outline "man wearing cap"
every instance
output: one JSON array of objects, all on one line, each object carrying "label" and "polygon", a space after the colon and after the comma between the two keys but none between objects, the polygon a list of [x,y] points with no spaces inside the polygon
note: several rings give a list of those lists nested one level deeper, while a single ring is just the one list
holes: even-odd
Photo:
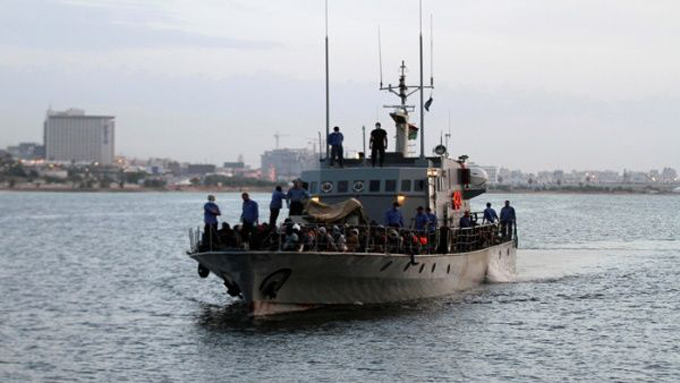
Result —
[{"label": "man wearing cap", "polygon": [[208,202],[204,206],[204,232],[207,234],[208,244],[212,246],[212,244],[217,242],[217,235],[218,225],[217,216],[222,215],[218,206],[215,202],[215,195],[208,195]]},{"label": "man wearing cap", "polygon": [[331,151],[330,166],[333,166],[336,158],[341,168],[343,167],[343,146],[344,136],[340,132],[340,128],[337,126],[335,126],[332,133],[328,135],[328,142],[331,147]]},{"label": "man wearing cap", "polygon": [[375,129],[371,132],[369,147],[371,150],[371,163],[374,168],[376,163],[376,158],[379,157],[379,164],[382,168],[384,161],[385,152],[388,143],[387,138],[387,132],[381,128],[381,123],[377,122],[375,125]]}]

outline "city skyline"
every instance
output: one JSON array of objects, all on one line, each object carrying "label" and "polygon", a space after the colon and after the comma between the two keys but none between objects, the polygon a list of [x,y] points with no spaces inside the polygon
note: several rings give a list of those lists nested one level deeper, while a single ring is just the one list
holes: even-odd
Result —
[{"label": "city skyline", "polygon": [[[260,153],[274,146],[274,132],[291,135],[282,139],[282,147],[308,147],[324,127],[323,74],[323,3],[281,2],[148,2],[136,4],[102,0],[9,2],[0,16],[0,79],[5,85],[1,91],[0,147],[41,139],[41,122],[50,103],[54,109],[81,108],[95,114],[109,114],[117,116],[117,153],[132,157],[170,157],[185,161],[220,163],[243,154],[247,163],[257,165]],[[620,4],[607,1],[542,3],[529,1],[510,4],[424,1],[424,12],[434,18],[434,103],[426,118],[427,154],[439,142],[440,132],[448,132],[448,114],[451,109],[452,154],[467,154],[476,162],[535,172],[547,169],[581,169],[644,170],[680,167],[676,144],[680,139],[677,115],[680,56],[672,43],[680,28],[674,21],[680,14],[680,6],[672,2]],[[417,79],[417,2],[400,2],[401,8],[384,1],[361,2],[362,14],[356,16],[357,1],[338,3],[330,2],[331,80],[331,123],[344,129],[348,149],[361,150],[361,125],[371,128],[377,114],[385,127],[392,127],[383,104],[393,104],[394,98],[378,92],[377,25],[382,29],[384,83],[395,83],[399,61],[405,58],[412,83]],[[30,12],[39,27],[28,27],[18,22]],[[426,48],[426,74],[429,78],[429,52]],[[429,42],[429,22],[426,16],[425,39]]]}]

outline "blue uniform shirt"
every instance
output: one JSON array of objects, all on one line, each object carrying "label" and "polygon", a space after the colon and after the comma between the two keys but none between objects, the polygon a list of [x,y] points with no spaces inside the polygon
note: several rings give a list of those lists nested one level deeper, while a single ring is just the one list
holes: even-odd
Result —
[{"label": "blue uniform shirt", "polygon": [[218,205],[213,202],[207,202],[204,206],[204,223],[207,224],[217,224],[217,216],[221,214],[220,210],[218,206]]},{"label": "blue uniform shirt", "polygon": [[344,136],[339,132],[334,132],[330,134],[329,133],[328,140],[329,145],[334,146],[338,146],[342,145],[344,138]]},{"label": "blue uniform shirt", "polygon": [[470,217],[462,216],[459,221],[459,226],[462,228],[467,228],[472,226],[472,222],[470,218]]},{"label": "blue uniform shirt", "polygon": [[248,200],[243,203],[243,211],[241,217],[242,221],[246,223],[253,223],[257,222],[259,214],[258,208],[258,204],[253,200]]},{"label": "blue uniform shirt", "polygon": [[386,225],[391,226],[396,226],[403,227],[403,216],[400,210],[398,209],[393,208],[389,210],[388,210],[385,216]]},{"label": "blue uniform shirt", "polygon": [[282,200],[287,197],[286,196],[282,191],[275,190],[272,195],[270,206],[271,209],[281,209],[282,207]]},{"label": "blue uniform shirt", "polygon": [[484,214],[483,219],[488,222],[493,223],[498,219],[498,218],[497,214],[495,210],[489,207],[484,210]]},{"label": "blue uniform shirt", "polygon": [[429,227],[430,231],[435,231],[437,227],[437,218],[435,214],[433,213],[427,213],[428,218],[429,222]]},{"label": "blue uniform shirt", "polygon": [[504,206],[501,210],[500,217],[500,221],[503,222],[513,222],[516,220],[514,207],[509,206]]},{"label": "blue uniform shirt", "polygon": [[286,198],[291,202],[300,201],[300,202],[306,198],[309,198],[309,194],[307,192],[304,188],[300,187],[299,189],[293,188],[289,189]]},{"label": "blue uniform shirt", "polygon": [[417,213],[415,217],[415,226],[416,230],[422,231],[426,230],[429,225],[430,220],[429,219],[428,215],[424,213]]}]

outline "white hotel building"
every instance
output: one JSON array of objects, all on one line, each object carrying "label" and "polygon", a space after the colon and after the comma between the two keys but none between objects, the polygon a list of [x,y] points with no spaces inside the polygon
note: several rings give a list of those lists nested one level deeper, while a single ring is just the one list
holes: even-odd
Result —
[{"label": "white hotel building", "polygon": [[70,109],[63,112],[48,110],[44,126],[45,157],[49,161],[85,163],[97,162],[103,165],[113,164],[115,152],[115,116],[95,116],[85,115],[84,110]]}]

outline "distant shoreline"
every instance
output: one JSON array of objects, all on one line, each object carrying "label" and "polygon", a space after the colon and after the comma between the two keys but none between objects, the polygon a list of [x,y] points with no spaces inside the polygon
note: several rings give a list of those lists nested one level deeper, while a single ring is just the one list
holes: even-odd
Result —
[{"label": "distant shoreline", "polygon": [[59,187],[42,186],[38,187],[26,187],[22,186],[13,188],[5,187],[0,187],[0,192],[47,192],[70,193],[156,193],[160,192],[164,193],[169,192],[192,193],[200,192],[209,193],[227,193],[250,192],[271,192],[274,187],[264,187],[260,186],[254,187],[184,187],[152,188],[131,187],[121,188],[81,188]]},{"label": "distant shoreline", "polygon": [[[36,187],[34,186],[28,187],[22,185],[14,188],[4,187],[0,187],[0,192],[46,192],[69,193],[168,193],[172,192],[187,193],[237,193],[244,192],[265,193],[273,191],[273,187],[187,187],[153,188],[132,187],[120,188],[77,188],[45,186]],[[490,189],[487,190],[486,194],[527,194],[550,195],[574,195],[578,194],[585,195],[680,195],[680,193],[671,191],[672,189],[661,191],[653,189],[612,190],[590,189],[576,190],[572,189],[566,190],[537,190],[521,188],[511,189],[512,190]]]}]

